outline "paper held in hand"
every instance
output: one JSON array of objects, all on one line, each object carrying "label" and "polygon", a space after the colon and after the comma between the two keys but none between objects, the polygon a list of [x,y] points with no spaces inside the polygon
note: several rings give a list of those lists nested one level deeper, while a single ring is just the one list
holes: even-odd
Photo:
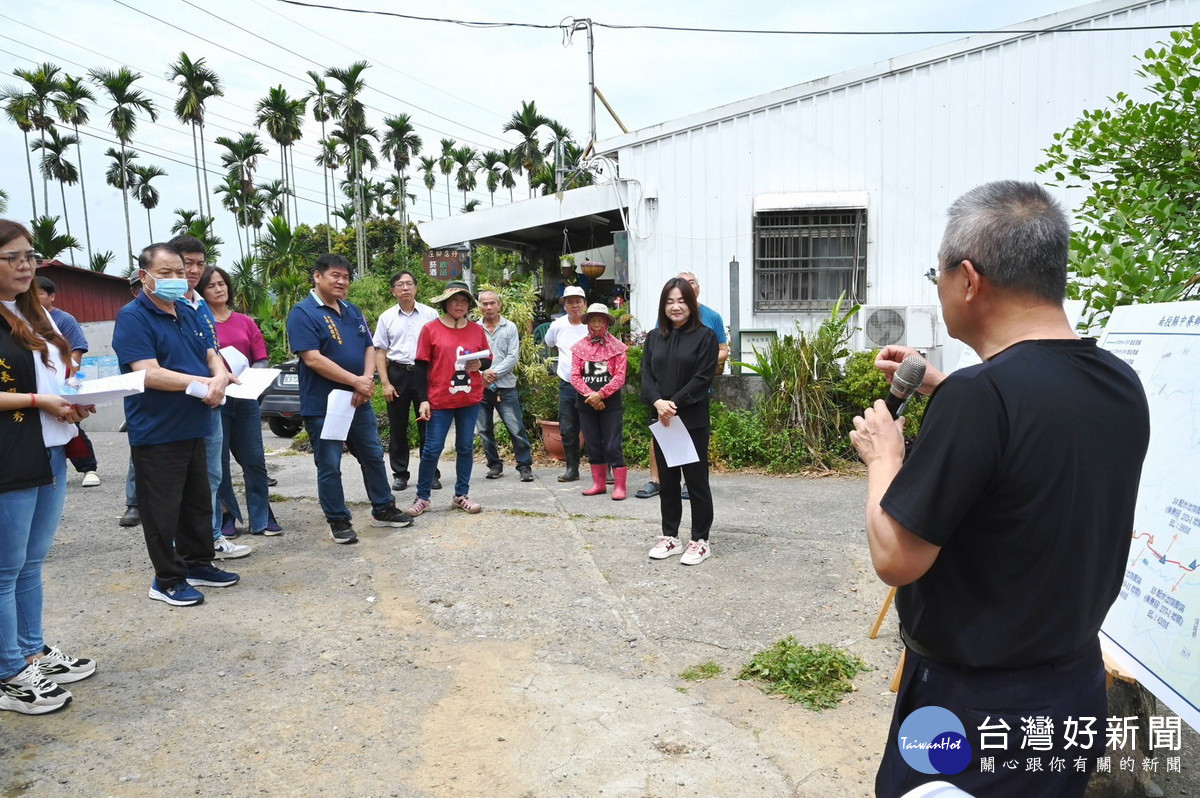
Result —
[{"label": "paper held in hand", "polygon": [[491,351],[486,349],[476,352],[472,352],[464,353],[456,358],[456,368],[462,369],[469,361],[487,359],[491,357]]},{"label": "paper held in hand", "polygon": [[78,387],[60,386],[58,394],[68,399],[74,404],[82,406],[93,405],[99,406],[116,404],[128,396],[145,392],[145,371],[134,371],[130,373],[81,382]]},{"label": "paper held in hand", "polygon": [[352,401],[355,392],[344,390],[336,389],[330,391],[327,402],[327,410],[320,436],[321,440],[346,441],[355,412]]},{"label": "paper held in hand", "polygon": [[684,465],[700,461],[691,437],[683,423],[676,417],[669,426],[664,426],[658,420],[650,424],[650,429],[668,465],[672,467]]}]

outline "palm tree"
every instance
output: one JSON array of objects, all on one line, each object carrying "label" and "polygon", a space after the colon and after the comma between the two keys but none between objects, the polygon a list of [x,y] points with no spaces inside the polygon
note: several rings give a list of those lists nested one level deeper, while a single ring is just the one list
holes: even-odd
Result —
[{"label": "palm tree", "polygon": [[302,121],[305,115],[307,102],[306,98],[294,99],[289,96],[281,84],[270,89],[267,96],[257,103],[255,125],[265,128],[269,136],[279,145],[281,160],[281,180],[284,187],[284,215],[290,223],[292,218],[286,197],[291,193],[287,167],[291,146],[302,137]]},{"label": "palm tree", "polygon": [[467,192],[475,189],[477,185],[475,171],[477,164],[477,152],[469,146],[453,149],[451,153],[453,162],[457,169],[455,176],[456,187],[463,193],[464,206],[467,202]]},{"label": "palm tree", "polygon": [[439,166],[439,159],[432,156],[422,156],[420,160],[420,167],[423,177],[423,182],[429,194],[430,214],[430,220],[434,218],[434,209],[432,192],[436,185],[436,176],[435,172]]},{"label": "palm tree", "polygon": [[278,317],[283,318],[294,304],[306,296],[311,284],[309,278],[313,254],[309,239],[297,236],[282,217],[276,216],[267,222],[266,228],[257,247],[260,280],[275,294]]},{"label": "palm tree", "polygon": [[356,217],[353,204],[347,203],[332,211],[333,216],[343,221],[344,226],[349,227],[354,225]]},{"label": "palm tree", "polygon": [[105,251],[92,254],[89,259],[89,270],[96,272],[105,273],[114,258],[114,253],[111,251]]},{"label": "palm tree", "polygon": [[136,177],[133,172],[133,161],[139,157],[137,152],[129,150],[119,151],[113,147],[105,151],[105,157],[112,159],[106,174],[106,183],[111,186],[120,190],[132,189],[136,181]]},{"label": "palm tree", "polygon": [[31,197],[31,208],[34,216],[37,216],[36,194],[34,184],[31,150],[27,134],[34,129],[31,117],[31,110],[32,100],[28,94],[22,93],[12,87],[5,87],[2,91],[5,115],[23,132]]},{"label": "palm tree", "polygon": [[[333,67],[326,70],[325,76],[341,84],[342,92],[333,96],[333,113],[340,123],[344,139],[349,143],[350,156],[347,167],[353,184],[361,180],[361,169],[359,140],[366,126],[365,109],[358,97],[366,87],[361,74],[371,65],[364,61],[359,61],[346,68]],[[367,268],[365,235],[360,234],[361,225],[356,225],[355,234],[357,260],[360,268]],[[355,193],[356,217],[360,219],[365,218],[361,188]]]},{"label": "palm tree", "polygon": [[500,185],[501,177],[501,170],[504,166],[502,153],[494,150],[489,150],[480,155],[478,161],[479,165],[486,173],[485,181],[491,200],[491,206],[494,206],[494,194]]},{"label": "palm tree", "polygon": [[258,307],[270,299],[269,290],[261,278],[258,261],[252,254],[234,262],[230,275],[234,299],[232,304],[235,310],[248,315],[259,316]]},{"label": "palm tree", "polygon": [[75,144],[79,161],[79,174],[85,222],[85,237],[89,259],[93,256],[90,236],[90,222],[84,174],[79,128],[80,124],[87,124],[90,118],[87,102],[95,102],[95,98],[84,78],[64,74],[56,95],[53,100],[57,116],[62,123],[72,125],[75,132]]},{"label": "palm tree", "polygon": [[[327,171],[337,167],[329,166],[322,162],[327,154],[326,123],[331,119],[333,110],[331,101],[333,96],[328,87],[323,77],[313,70],[305,72],[313,82],[314,86],[304,99],[312,101],[311,109],[313,118],[321,124],[321,139],[318,144],[322,151],[317,157],[318,164],[322,165],[323,187],[325,198],[325,213],[326,223],[327,251],[332,249],[330,231],[331,223],[330,219],[329,188],[331,175]],[[336,161],[336,150],[334,150],[334,158]]]},{"label": "palm tree", "polygon": [[31,225],[32,241],[32,246],[36,254],[43,260],[55,259],[62,252],[80,248],[78,241],[71,236],[58,234],[56,227],[58,218],[44,215],[33,220]]},{"label": "palm tree", "polygon": [[[60,135],[57,128],[51,127],[49,131],[50,137],[49,142],[44,138],[33,143],[33,148],[42,151],[40,169],[45,179],[53,179],[59,182],[63,210],[68,237],[71,235],[67,205],[65,195],[65,184],[74,185],[79,179],[79,172],[75,165],[66,159],[66,154],[70,147],[79,143],[75,135]],[[72,265],[75,265],[72,252]]]},{"label": "palm tree", "polygon": [[285,216],[289,196],[291,192],[286,183],[280,180],[275,180],[258,186],[257,190],[262,194],[264,208],[273,216]]},{"label": "palm tree", "polygon": [[[138,112],[146,113],[153,122],[157,120],[157,112],[152,101],[140,91],[132,86],[142,75],[122,66],[118,71],[94,69],[89,73],[93,80],[107,92],[114,105],[109,114],[109,123],[121,146],[121,159],[126,159],[126,147],[131,141],[136,129]],[[124,179],[121,183],[127,234],[127,254],[129,262],[133,261],[133,253],[128,201],[129,181]],[[121,168],[125,172],[125,163]]]},{"label": "palm tree", "polygon": [[538,129],[549,124],[551,120],[538,112],[534,101],[523,102],[520,111],[514,112],[510,120],[504,125],[503,130],[517,132],[523,140],[513,148],[514,154],[530,181],[530,195],[533,196],[533,174],[535,167],[543,161],[543,156],[537,136]]},{"label": "palm tree", "polygon": [[[204,210],[211,216],[211,204],[207,179],[207,160],[204,151],[204,136],[205,104],[207,100],[224,95],[217,73],[206,66],[204,57],[192,61],[186,52],[181,52],[178,60],[169,66],[168,78],[173,82],[178,81],[180,95],[173,110],[180,123],[190,125],[192,130],[193,148],[200,210]],[[203,172],[203,190],[200,186]],[[201,149],[197,151],[197,138]]]},{"label": "palm tree", "polygon": [[323,137],[318,144],[319,148],[318,154],[313,160],[322,167],[323,180],[325,191],[327,250],[332,250],[330,231],[331,223],[330,216],[330,195],[329,185],[335,181],[332,173],[342,166],[337,139]]},{"label": "palm tree", "polygon": [[136,165],[131,167],[134,177],[133,188],[136,200],[146,209],[149,235],[151,241],[155,241],[152,229],[150,211],[156,207],[160,200],[160,193],[157,188],[151,185],[152,180],[167,174],[163,169],[153,165]]},{"label": "palm tree", "polygon": [[[386,181],[387,192],[391,199],[392,205],[400,209],[402,225],[406,228],[407,224],[404,215],[404,209],[410,201],[415,204],[417,196],[409,192],[409,176],[393,175]],[[404,239],[407,247],[407,235]]]},{"label": "palm tree", "polygon": [[453,171],[456,164],[454,157],[456,140],[447,138],[440,139],[441,151],[438,161],[439,171],[445,176],[447,189],[447,203],[448,215],[452,214],[450,199],[450,176]]},{"label": "palm tree", "polygon": [[[29,117],[33,125],[40,133],[40,137],[43,147],[45,146],[46,131],[53,127],[53,119],[50,115],[54,96],[59,88],[58,74],[62,68],[49,63],[44,63],[32,70],[14,69],[12,74],[29,84]],[[43,173],[43,207],[48,211],[48,183],[50,178]]]},{"label": "palm tree", "polygon": [[7,192],[3,190],[0,190],[0,214],[7,212],[8,200],[9,200]]},{"label": "palm tree", "polygon": [[[403,183],[407,182],[406,171],[413,157],[418,155],[423,141],[416,133],[408,114],[401,114],[394,117],[385,117],[384,124],[387,129],[381,143],[384,156],[392,159],[398,178]],[[407,252],[407,219],[406,212],[407,204],[404,190],[397,192],[399,197],[403,240],[405,249]]]},{"label": "palm tree", "polygon": [[250,210],[255,192],[254,175],[260,157],[267,155],[267,150],[256,133],[244,133],[238,138],[222,137],[216,138],[216,143],[227,150],[221,156],[222,165],[226,168],[227,175],[224,185],[218,187],[214,192],[224,195],[223,206],[234,214],[237,224],[246,230],[246,249],[241,250],[243,257],[249,246]]},{"label": "palm tree", "polygon": [[462,213],[469,213],[478,209],[482,202],[476,198],[465,203],[461,210]]}]

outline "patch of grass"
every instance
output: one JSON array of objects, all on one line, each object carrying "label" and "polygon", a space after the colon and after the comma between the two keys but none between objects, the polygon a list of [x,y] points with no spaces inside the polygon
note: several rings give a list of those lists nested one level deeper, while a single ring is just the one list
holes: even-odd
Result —
[{"label": "patch of grass", "polygon": [[638,520],[627,516],[611,515],[602,515],[579,513],[572,513],[568,517],[573,520],[604,520],[631,521]]},{"label": "patch of grass", "polygon": [[681,672],[678,676],[683,680],[692,682],[706,680],[718,676],[723,672],[723,668],[716,663],[710,660],[690,667]]},{"label": "patch of grass", "polygon": [[269,496],[269,501],[273,503],[277,503],[289,501],[290,497],[282,494],[274,493],[270,493]]},{"label": "patch of grass", "polygon": [[543,512],[522,510],[523,509],[505,509],[497,511],[506,514],[522,517],[553,517],[557,514]]},{"label": "patch of grass", "polygon": [[854,654],[827,644],[820,644],[814,647],[801,646],[792,635],[755,655],[736,678],[747,680],[756,680],[767,694],[780,694],[813,710],[832,708],[840,702],[841,696],[854,690],[852,679],[856,674],[870,669],[866,663]]}]

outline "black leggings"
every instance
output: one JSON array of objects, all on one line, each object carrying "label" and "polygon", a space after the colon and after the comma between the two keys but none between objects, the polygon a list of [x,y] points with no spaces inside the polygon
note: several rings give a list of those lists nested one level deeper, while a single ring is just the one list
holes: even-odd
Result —
[{"label": "black leggings", "polygon": [[576,404],[581,429],[584,435],[587,455],[590,463],[594,465],[605,464],[612,467],[625,467],[625,462],[622,449],[623,413],[621,396],[618,392],[604,400],[606,409],[598,411],[586,404],[581,395],[577,400]]},{"label": "black leggings", "polygon": [[[662,517],[662,535],[677,538],[682,516],[681,475],[685,478],[689,490],[692,522],[691,540],[707,540],[714,515],[712,495],[709,483],[708,450],[711,429],[708,425],[688,430],[700,460],[683,466],[668,467],[656,442],[653,451],[658,464],[660,508]],[[671,423],[683,423],[676,417]]]}]

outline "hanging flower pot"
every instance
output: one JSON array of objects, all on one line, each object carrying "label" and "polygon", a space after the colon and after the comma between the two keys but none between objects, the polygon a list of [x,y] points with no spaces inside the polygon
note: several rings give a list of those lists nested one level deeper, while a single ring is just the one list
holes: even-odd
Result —
[{"label": "hanging flower pot", "polygon": [[584,275],[591,279],[597,279],[605,272],[606,266],[603,262],[587,260],[581,264],[581,269]]}]

